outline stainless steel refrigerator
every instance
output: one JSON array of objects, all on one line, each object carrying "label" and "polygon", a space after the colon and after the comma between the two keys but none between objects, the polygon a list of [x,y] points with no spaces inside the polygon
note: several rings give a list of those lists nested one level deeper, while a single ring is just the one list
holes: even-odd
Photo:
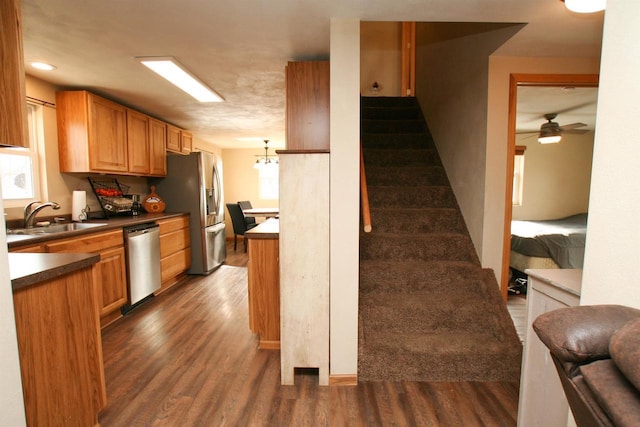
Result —
[{"label": "stainless steel refrigerator", "polygon": [[166,212],[188,212],[190,216],[191,264],[188,274],[209,274],[222,264],[226,257],[226,251],[223,192],[222,187],[222,162],[214,154],[206,152],[194,152],[189,155],[168,155],[167,160],[167,177],[155,181],[156,192],[164,201],[166,205]]}]

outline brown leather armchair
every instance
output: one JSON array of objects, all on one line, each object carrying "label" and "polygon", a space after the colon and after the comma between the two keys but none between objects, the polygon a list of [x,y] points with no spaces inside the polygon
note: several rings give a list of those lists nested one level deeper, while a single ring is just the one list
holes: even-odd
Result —
[{"label": "brown leather armchair", "polygon": [[539,316],[533,323],[533,328],[541,340],[549,349],[561,380],[562,385],[575,420],[578,426],[640,426],[640,310],[617,305],[594,305],[558,309]]}]

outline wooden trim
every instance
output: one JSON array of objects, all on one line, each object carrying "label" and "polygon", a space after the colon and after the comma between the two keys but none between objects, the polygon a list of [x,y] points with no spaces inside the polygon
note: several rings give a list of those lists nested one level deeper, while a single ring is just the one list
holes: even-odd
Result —
[{"label": "wooden trim", "polygon": [[363,219],[364,230],[367,234],[372,231],[372,225],[370,212],[370,208],[367,183],[363,155],[362,144],[360,144],[360,176],[361,198],[362,213]]},{"label": "wooden trim", "polygon": [[100,317],[100,325],[101,329],[106,327],[110,325],[121,318],[122,314],[120,310],[115,310]]},{"label": "wooden trim", "polygon": [[356,374],[341,374],[337,375],[329,375],[329,386],[357,386],[358,383]]},{"label": "wooden trim", "polygon": [[516,145],[515,148],[515,155],[523,155],[527,148],[527,146],[521,145]]},{"label": "wooden trim", "polygon": [[258,349],[263,350],[279,350],[280,348],[280,341],[278,340],[267,340],[259,339]]},{"label": "wooden trim", "polygon": [[294,154],[329,154],[331,150],[327,149],[287,149],[283,150],[278,150],[274,151],[279,155]]},{"label": "wooden trim", "polygon": [[416,22],[402,22],[401,53],[401,96],[415,96],[415,74],[416,50],[415,46],[416,34]]},{"label": "wooden trim", "polygon": [[505,302],[508,295],[508,280],[511,239],[512,199],[513,187],[514,159],[516,150],[515,137],[517,106],[517,87],[522,86],[564,86],[597,87],[599,83],[599,75],[595,74],[510,74],[509,93],[508,134],[506,183],[505,190],[505,209],[503,233],[502,270],[500,289]]}]

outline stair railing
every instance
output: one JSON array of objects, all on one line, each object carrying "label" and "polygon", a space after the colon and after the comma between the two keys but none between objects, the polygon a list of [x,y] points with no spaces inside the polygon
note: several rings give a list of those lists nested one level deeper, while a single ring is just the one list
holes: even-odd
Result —
[{"label": "stair railing", "polygon": [[362,142],[360,142],[360,176],[361,198],[362,214],[363,218],[364,230],[366,233],[371,232],[372,228],[369,200],[364,161],[362,146]]}]

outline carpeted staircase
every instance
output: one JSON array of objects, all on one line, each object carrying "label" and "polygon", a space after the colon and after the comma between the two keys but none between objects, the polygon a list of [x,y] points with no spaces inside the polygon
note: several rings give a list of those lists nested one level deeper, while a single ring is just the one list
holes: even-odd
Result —
[{"label": "carpeted staircase", "polygon": [[371,233],[360,232],[360,255],[359,381],[519,381],[521,346],[492,271],[481,267],[455,198],[416,99],[375,97],[362,99],[362,141],[370,199],[373,229]]}]

